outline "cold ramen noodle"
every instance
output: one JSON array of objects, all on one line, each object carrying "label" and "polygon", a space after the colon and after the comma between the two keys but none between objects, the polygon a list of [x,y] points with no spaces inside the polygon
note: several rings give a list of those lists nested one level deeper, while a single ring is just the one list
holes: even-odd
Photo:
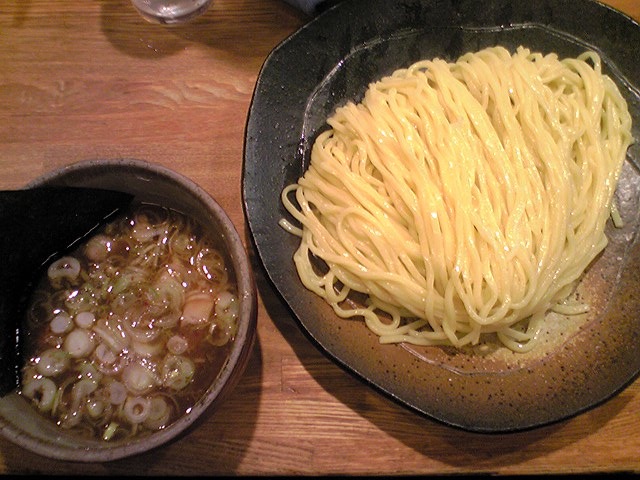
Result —
[{"label": "cold ramen noodle", "polygon": [[21,393],[62,428],[77,430],[80,434],[107,440],[142,434],[166,427],[194,405],[225,362],[237,328],[238,303],[235,279],[222,251],[194,220],[175,211],[151,205],[141,205],[115,220],[73,252],[53,262],[33,295],[27,318],[29,335],[26,341],[26,362],[22,372]]},{"label": "cold ramen noodle", "polygon": [[612,198],[631,138],[631,119],[626,103],[613,81],[603,73],[598,54],[588,51],[576,58],[559,59],[557,55],[536,53],[520,46],[513,54],[501,46],[465,54],[452,64],[440,59],[420,61],[370,85],[361,102],[341,105],[327,121],[329,128],[319,135],[312,148],[309,168],[298,181],[282,190],[282,203],[297,222],[282,220],[280,224],[302,239],[293,259],[304,286],[325,299],[340,317],[361,317],[383,343],[407,342],[418,345],[475,345],[489,338],[520,353],[534,347],[534,339],[550,310],[569,315],[583,313],[589,306],[569,296],[585,271],[607,244],[605,225],[609,219],[621,222]]}]

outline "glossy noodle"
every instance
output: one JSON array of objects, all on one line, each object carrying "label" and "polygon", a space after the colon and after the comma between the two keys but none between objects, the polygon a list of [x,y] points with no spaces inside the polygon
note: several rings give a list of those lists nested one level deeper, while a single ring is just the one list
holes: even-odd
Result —
[{"label": "glossy noodle", "polygon": [[420,61],[370,85],[360,103],[351,102],[337,109],[327,121],[329,129],[320,134],[313,146],[309,168],[298,181],[282,190],[282,203],[301,227],[283,219],[281,225],[302,239],[293,259],[304,286],[324,298],[341,318],[361,317],[383,343],[407,342],[418,345],[474,345],[490,337],[517,352],[530,349],[548,311],[571,315],[585,312],[589,306],[570,298],[582,274],[608,243],[604,227],[610,218],[620,221],[612,201],[626,151],[631,142],[631,119],[626,103],[613,81],[601,72],[601,60],[595,52],[586,52],[576,58],[559,59],[556,54],[543,55],[521,47],[513,54],[501,46],[465,54],[452,64],[440,59]]}]

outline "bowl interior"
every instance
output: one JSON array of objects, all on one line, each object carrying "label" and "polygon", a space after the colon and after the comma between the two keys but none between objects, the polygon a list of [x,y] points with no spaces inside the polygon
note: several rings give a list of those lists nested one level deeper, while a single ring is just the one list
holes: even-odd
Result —
[{"label": "bowl interior", "polygon": [[238,331],[227,362],[192,410],[164,429],[142,437],[111,442],[81,439],[55,425],[48,419],[43,417],[25,398],[13,392],[0,399],[0,430],[4,436],[15,443],[36,453],[58,459],[89,462],[112,460],[129,456],[157,447],[171,440],[193,424],[204,411],[221,402],[225,396],[236,384],[244,369],[255,339],[256,305],[256,294],[254,281],[247,255],[237,231],[224,211],[208,194],[192,181],[164,167],[138,160],[94,160],[71,165],[44,175],[28,184],[27,188],[42,186],[78,186],[116,190],[135,195],[136,199],[165,206],[188,214],[197,220],[215,237],[221,237],[227,256],[227,263],[235,271],[240,307]]}]

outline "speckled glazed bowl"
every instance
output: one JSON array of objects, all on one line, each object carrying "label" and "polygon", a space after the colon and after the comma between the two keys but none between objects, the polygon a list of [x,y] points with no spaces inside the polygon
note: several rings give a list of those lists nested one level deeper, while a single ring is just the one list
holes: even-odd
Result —
[{"label": "speckled glazed bowl", "polygon": [[292,220],[279,197],[284,187],[296,181],[308,168],[312,146],[333,110],[348,101],[359,101],[369,83],[418,60],[438,57],[451,61],[466,52],[497,44],[513,49],[523,44],[536,51],[555,52],[562,56],[575,56],[591,46],[601,53],[606,71],[616,82],[627,100],[634,124],[633,136],[640,139],[640,63],[636,61],[640,32],[637,22],[593,0],[494,0],[487,2],[468,0],[444,2],[436,0],[349,0],[324,11],[273,50],[264,63],[255,88],[246,128],[243,188],[246,215],[258,255],[272,283],[293,312],[301,327],[324,353],[367,383],[413,410],[451,426],[482,433],[512,432],[549,424],[576,415],[614,396],[639,375],[640,363],[638,340],[640,333],[640,222],[638,215],[640,200],[640,141],[630,148],[616,195],[626,226],[608,231],[610,244],[583,281],[584,295],[591,307],[589,318],[582,322],[569,321],[545,332],[541,347],[527,354],[489,350],[483,351],[381,344],[362,321],[339,319],[328,304],[301,284],[292,258],[300,239],[278,226],[282,218]]},{"label": "speckled glazed bowl", "polygon": [[235,272],[240,303],[239,328],[226,363],[190,412],[165,428],[143,437],[111,442],[81,439],[58,427],[49,419],[44,417],[23,397],[14,391],[0,399],[0,430],[6,438],[24,448],[47,457],[78,462],[104,462],[138,454],[174,440],[195,424],[205,411],[213,414],[238,381],[244,370],[255,340],[257,309],[255,283],[246,252],[234,226],[219,204],[206,192],[192,181],[164,167],[143,161],[127,160],[96,160],[77,163],[46,174],[28,184],[28,188],[51,185],[93,187],[120,191],[135,195],[136,199],[163,205],[189,214],[201,222],[214,235],[221,238],[228,254],[228,262]]}]

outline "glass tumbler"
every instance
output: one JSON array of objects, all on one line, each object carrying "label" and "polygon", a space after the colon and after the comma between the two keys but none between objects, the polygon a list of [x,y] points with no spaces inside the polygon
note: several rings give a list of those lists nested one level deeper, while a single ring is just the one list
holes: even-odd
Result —
[{"label": "glass tumbler", "polygon": [[188,21],[205,12],[209,7],[213,0],[131,0],[133,5],[140,14],[149,22],[163,24],[175,24]]}]

